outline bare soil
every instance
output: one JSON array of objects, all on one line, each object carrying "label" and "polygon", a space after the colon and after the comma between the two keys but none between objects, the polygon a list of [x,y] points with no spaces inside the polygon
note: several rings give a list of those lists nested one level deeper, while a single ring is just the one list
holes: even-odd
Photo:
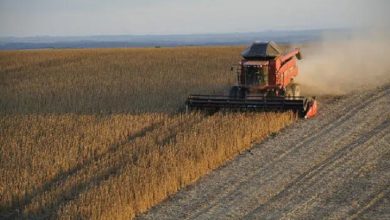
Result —
[{"label": "bare soil", "polygon": [[240,155],[222,167],[208,174],[192,185],[180,191],[138,218],[143,219],[306,219],[334,218],[339,219],[390,219],[390,84],[379,88],[337,97],[319,97],[320,109],[318,117],[310,120],[301,120],[259,144],[255,144],[251,150]]}]

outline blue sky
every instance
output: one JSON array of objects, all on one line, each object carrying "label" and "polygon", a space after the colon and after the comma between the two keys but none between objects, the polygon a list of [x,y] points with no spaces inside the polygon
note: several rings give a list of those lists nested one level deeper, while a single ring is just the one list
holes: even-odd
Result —
[{"label": "blue sky", "polygon": [[40,35],[67,36],[134,34],[181,34],[204,33],[253,32],[267,30],[279,30],[358,27],[388,26],[390,18],[386,11],[390,8],[390,1],[384,0],[295,0],[207,0],[0,0],[0,36],[36,36]]}]

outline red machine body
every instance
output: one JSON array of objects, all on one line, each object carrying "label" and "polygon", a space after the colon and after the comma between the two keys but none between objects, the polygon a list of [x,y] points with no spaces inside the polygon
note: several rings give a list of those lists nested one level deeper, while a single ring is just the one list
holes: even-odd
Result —
[{"label": "red machine body", "polygon": [[298,75],[298,70],[297,63],[295,57],[300,58],[300,49],[294,49],[294,50],[286,54],[270,58],[268,57],[253,59],[244,59],[240,61],[240,68],[238,68],[238,87],[245,90],[246,95],[251,94],[263,94],[272,92],[273,95],[278,96],[286,94],[286,88],[289,84],[293,83],[293,79]]}]

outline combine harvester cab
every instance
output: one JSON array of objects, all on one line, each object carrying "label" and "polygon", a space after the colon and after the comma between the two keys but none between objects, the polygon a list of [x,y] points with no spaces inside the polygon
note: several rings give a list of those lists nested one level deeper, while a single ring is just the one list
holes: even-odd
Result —
[{"label": "combine harvester cab", "polygon": [[220,110],[251,111],[291,111],[299,113],[300,117],[309,118],[314,117],[317,112],[317,102],[315,98],[308,98],[300,96],[300,86],[294,82],[294,78],[298,75],[298,69],[296,59],[301,59],[300,49],[295,49],[282,55],[281,51],[275,43],[271,42],[255,42],[241,54],[243,58],[240,62],[237,71],[237,84],[231,88],[228,96],[204,95],[190,95],[186,102],[186,111],[197,110],[216,111]]}]

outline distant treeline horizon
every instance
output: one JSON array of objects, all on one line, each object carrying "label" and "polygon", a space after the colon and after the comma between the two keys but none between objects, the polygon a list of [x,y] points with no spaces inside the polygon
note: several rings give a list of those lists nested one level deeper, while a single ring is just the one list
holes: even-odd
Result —
[{"label": "distant treeline horizon", "polygon": [[86,48],[118,48],[141,47],[166,47],[189,46],[203,46],[242,45],[249,44],[254,41],[274,41],[278,43],[301,43],[317,41],[321,40],[325,35],[340,38],[348,38],[355,34],[358,30],[344,29],[317,29],[315,30],[287,30],[240,33],[204,34],[163,35],[106,35],[84,36],[44,36],[22,37],[0,37],[0,50],[42,49]]}]

